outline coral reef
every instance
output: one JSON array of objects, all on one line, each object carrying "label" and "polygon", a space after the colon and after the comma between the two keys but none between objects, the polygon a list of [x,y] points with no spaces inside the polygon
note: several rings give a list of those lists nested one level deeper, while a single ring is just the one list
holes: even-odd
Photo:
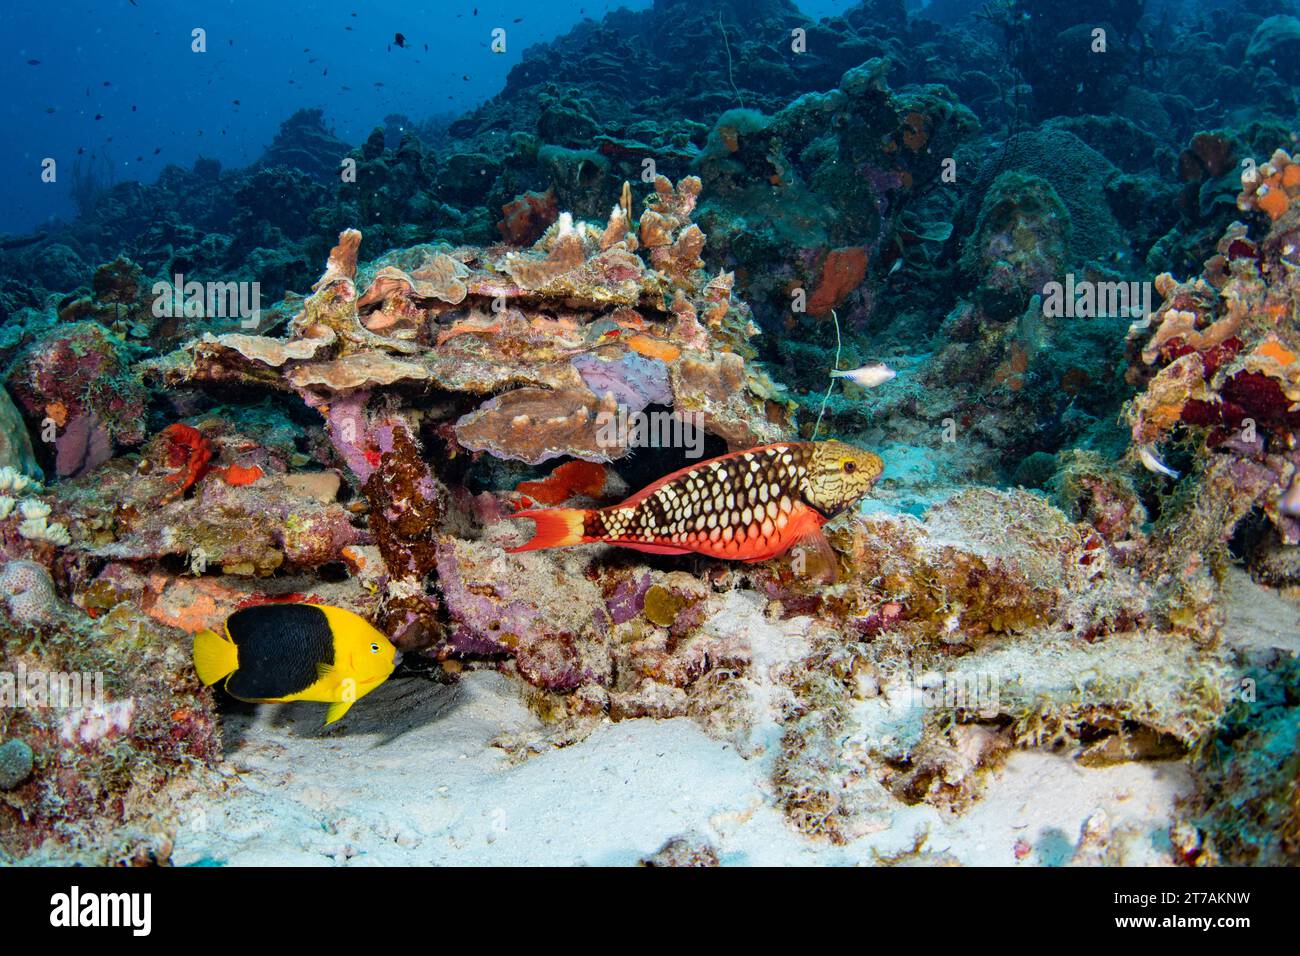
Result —
[{"label": "coral reef", "polygon": [[[23,621],[0,615],[0,646],[6,679],[0,686],[6,704],[0,711],[0,761],[5,779],[0,787],[0,851],[9,857],[26,855],[45,842],[44,852],[97,863],[156,863],[168,860],[175,823],[169,826],[164,808],[170,798],[202,785],[194,770],[215,758],[219,749],[216,723],[208,697],[192,674],[185,646],[136,608],[124,603],[95,620],[65,605],[53,610],[48,606]],[[3,574],[38,579],[31,569],[16,570],[10,561]]]},{"label": "coral reef", "polygon": [[1205,837],[1187,840],[1182,848],[1187,862],[1202,865],[1291,865],[1300,851],[1300,807],[1296,794],[1300,779],[1300,762],[1295,745],[1300,728],[1295,689],[1300,676],[1295,660],[1283,660],[1248,672],[1252,693],[1233,702],[1216,732],[1207,739],[1198,756],[1199,789],[1187,818]]},{"label": "coral reef", "polygon": [[[1119,530],[1112,511],[1098,508],[1097,524],[1073,522],[1040,496],[975,490],[936,506],[925,523],[890,515],[863,516],[842,524],[832,537],[850,580],[825,590],[781,562],[760,571],[719,571],[709,579],[578,556],[518,555],[506,560],[491,545],[459,543],[440,552],[440,580],[457,627],[451,650],[512,655],[520,677],[565,699],[546,703],[549,717],[578,734],[594,708],[617,719],[690,717],[749,756],[776,752],[774,784],[790,823],[809,834],[842,843],[887,825],[892,800],[963,808],[978,799],[985,775],[1016,747],[1058,748],[1088,766],[1183,756],[1213,727],[1223,708],[1217,689],[1227,674],[1199,625],[1178,628],[1167,592],[1146,582],[1140,544]],[[548,606],[547,591],[553,580],[565,580],[566,607]],[[1081,466],[1071,488],[1105,479]]]},{"label": "coral reef", "polygon": [[131,360],[128,345],[96,322],[80,322],[60,326],[31,343],[17,359],[8,374],[8,386],[25,418],[38,434],[48,433],[50,423],[54,426],[54,470],[60,477],[87,473],[110,458],[115,446],[129,446],[141,442],[146,394],[136,375],[130,370]]},{"label": "coral reef", "polygon": [[[972,814],[1002,767],[1034,750],[1086,770],[1170,762],[1188,770],[1195,789],[1170,837],[1169,859],[1186,864],[1289,863],[1299,858],[1294,660],[1225,648],[1225,579],[1235,562],[1280,602],[1300,587],[1300,163],[1292,153],[1300,21],[1271,2],[1159,17],[1122,0],[1013,0],[983,5],[864,0],[817,22],[785,0],[657,0],[648,10],[607,12],[523,53],[498,94],[461,117],[390,114],[358,145],[342,141],[317,107],[295,111],[249,167],[167,166],[156,183],[112,182],[101,152],[76,170],[79,216],[0,243],[0,857],[106,863],[167,863],[186,796],[219,793],[221,703],[191,673],[187,637],[242,607],[283,600],[331,603],[367,616],[404,652],[396,679],[454,684],[473,670],[514,690],[536,719],[493,740],[510,768],[633,721],[672,721],[761,769],[764,797],[814,852],[854,844],[916,809]],[[513,554],[518,509],[611,504],[701,456],[827,434],[879,450],[888,470],[869,501],[826,524],[832,555],[802,551],[753,565],[589,547]],[[711,866],[734,859],[724,840],[677,825],[635,851],[644,866]],[[1119,862],[1123,824],[1096,808],[1066,840],[1077,864]],[[6,674],[80,676],[75,706],[7,706]],[[181,304],[188,280],[260,289],[256,316]],[[827,384],[827,373],[884,360],[899,374],[879,389]],[[876,863],[950,862],[921,835]],[[1244,672],[1260,693],[1249,704],[1235,695]]]},{"label": "coral reef", "polygon": [[1159,515],[1188,547],[1210,552],[1227,544],[1241,521],[1258,508],[1276,532],[1253,547],[1264,562],[1256,568],[1280,583],[1296,583],[1300,537],[1300,508],[1294,488],[1300,463],[1295,440],[1300,427],[1300,334],[1296,317],[1300,308],[1300,285],[1296,279],[1300,215],[1289,203],[1287,190],[1300,191],[1300,176],[1288,176],[1288,170],[1299,170],[1281,150],[1270,162],[1242,175],[1241,211],[1261,214],[1266,225],[1255,233],[1243,222],[1230,225],[1199,276],[1184,283],[1165,273],[1154,281],[1162,305],[1130,331],[1130,380],[1144,387],[1126,410],[1134,447],[1149,460],[1163,444],[1177,442],[1190,451],[1194,488]]}]

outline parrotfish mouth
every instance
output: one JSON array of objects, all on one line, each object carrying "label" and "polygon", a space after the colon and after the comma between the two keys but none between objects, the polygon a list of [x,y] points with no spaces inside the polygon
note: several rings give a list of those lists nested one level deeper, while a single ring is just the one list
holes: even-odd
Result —
[{"label": "parrotfish mouth", "polygon": [[864,495],[846,502],[833,509],[827,510],[816,509],[826,517],[828,521],[836,518],[845,513],[855,509],[861,504],[866,497],[866,493]]}]

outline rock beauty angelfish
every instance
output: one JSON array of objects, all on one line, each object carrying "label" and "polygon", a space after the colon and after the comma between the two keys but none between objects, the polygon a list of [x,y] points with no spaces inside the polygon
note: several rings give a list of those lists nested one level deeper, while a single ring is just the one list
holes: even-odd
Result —
[{"label": "rock beauty angelfish", "polygon": [[358,615],[338,607],[305,603],[262,604],[238,610],[228,617],[220,634],[212,630],[199,631],[193,641],[193,663],[203,685],[212,685],[224,680],[224,689],[239,700],[262,703],[310,701],[330,703],[324,725],[338,721],[354,703],[388,678],[396,665],[396,649],[387,637]]}]

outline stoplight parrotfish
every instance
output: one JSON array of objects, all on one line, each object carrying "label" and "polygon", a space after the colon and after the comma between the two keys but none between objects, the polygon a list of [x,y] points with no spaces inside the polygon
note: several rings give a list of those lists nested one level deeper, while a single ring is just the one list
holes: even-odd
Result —
[{"label": "stoplight parrotfish", "polygon": [[193,661],[200,680],[207,686],[222,682],[225,690],[239,700],[262,703],[312,701],[328,703],[325,726],[339,720],[356,701],[387,680],[396,665],[396,649],[388,639],[360,616],[340,608],[324,605],[298,603],[259,605],[238,610],[227,619],[220,634],[206,629],[194,636]]},{"label": "stoplight parrotfish", "polygon": [[830,568],[837,566],[821,526],[869,492],[883,471],[883,461],[876,455],[838,441],[777,443],[719,457],[673,472],[618,505],[597,509],[546,509],[522,511],[510,517],[534,520],[535,536],[509,553],[600,542],[657,554],[699,553],[711,557],[753,562],[774,558],[800,543],[818,550]]}]

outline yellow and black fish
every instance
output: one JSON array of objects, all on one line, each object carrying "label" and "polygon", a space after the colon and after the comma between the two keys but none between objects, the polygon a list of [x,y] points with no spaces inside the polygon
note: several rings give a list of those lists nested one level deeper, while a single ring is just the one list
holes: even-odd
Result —
[{"label": "yellow and black fish", "polygon": [[224,680],[224,690],[240,700],[265,703],[299,701],[329,702],[325,725],[340,719],[354,703],[389,677],[395,666],[396,650],[388,638],[355,613],[337,607],[302,603],[259,605],[238,610],[227,619],[221,634],[205,629],[194,636],[193,661],[200,680],[207,686]]},{"label": "yellow and black fish", "polygon": [[825,522],[869,492],[884,469],[879,456],[838,441],[778,443],[723,456],[671,473],[618,505],[597,509],[552,509],[521,511],[510,518],[531,518],[537,527],[533,538],[510,553],[599,542],[655,553],[668,554],[700,553],[709,556],[750,562],[771,559],[801,542],[821,553],[834,568],[834,557],[821,529]]}]

